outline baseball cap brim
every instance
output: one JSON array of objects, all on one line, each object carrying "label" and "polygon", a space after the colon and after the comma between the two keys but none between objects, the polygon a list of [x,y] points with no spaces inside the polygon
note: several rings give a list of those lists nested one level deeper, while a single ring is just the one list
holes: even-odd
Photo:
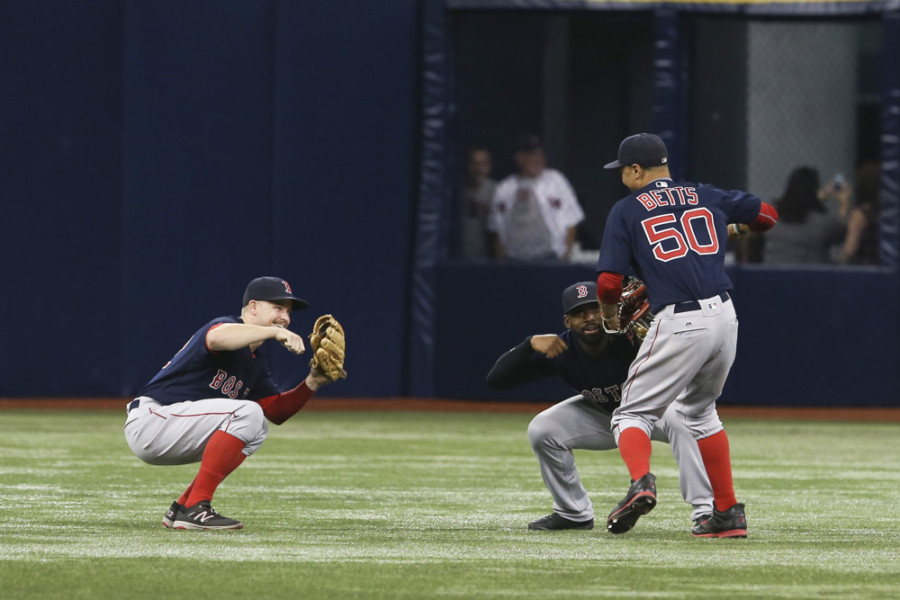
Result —
[{"label": "baseball cap brim", "polygon": [[303,310],[309,306],[308,301],[291,296],[285,296],[287,297],[275,298],[270,298],[267,300],[272,301],[287,300],[291,301],[292,305],[291,311]]},{"label": "baseball cap brim", "polygon": [[606,169],[616,169],[621,167],[624,166],[619,160],[615,160],[615,161],[605,164],[603,168]]},{"label": "baseball cap brim", "polygon": [[583,301],[575,304],[569,307],[567,311],[563,314],[568,314],[581,307],[582,306],[590,304],[593,305],[597,305],[599,301],[595,298],[591,299],[586,299]]}]

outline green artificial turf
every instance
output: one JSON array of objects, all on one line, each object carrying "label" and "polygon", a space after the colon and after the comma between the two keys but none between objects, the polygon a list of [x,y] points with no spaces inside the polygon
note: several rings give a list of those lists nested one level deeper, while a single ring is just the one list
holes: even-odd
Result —
[{"label": "green artificial turf", "polygon": [[529,532],[526,523],[549,512],[551,505],[525,434],[529,415],[389,412],[302,412],[282,427],[271,427],[267,442],[220,486],[213,504],[221,514],[243,520],[245,530],[217,532],[169,531],[160,525],[163,513],[194,476],[197,466],[151,467],[132,456],[121,433],[125,413],[0,411],[0,598],[258,599],[579,598],[897,598],[900,545],[899,424],[728,420],[738,498],[746,504],[751,537],[744,540],[693,539],[690,535],[690,509],[680,498],[675,465],[666,445],[654,442],[653,469],[658,478],[659,506],[628,533],[617,537],[605,532],[605,516],[628,488],[628,474],[617,452],[576,452],[577,465],[594,502],[598,527],[592,531]]}]

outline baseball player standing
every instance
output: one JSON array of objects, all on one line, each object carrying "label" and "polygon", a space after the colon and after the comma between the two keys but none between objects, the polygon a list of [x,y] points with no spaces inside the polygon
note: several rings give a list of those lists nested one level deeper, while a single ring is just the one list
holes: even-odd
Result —
[{"label": "baseball player standing", "polygon": [[[641,342],[633,335],[612,336],[603,330],[594,282],[579,282],[564,289],[562,297],[563,321],[568,330],[560,334],[532,335],[500,357],[487,376],[487,384],[494,389],[511,389],[532,381],[558,376],[577,391],[576,395],[543,411],[534,418],[528,428],[529,439],[540,466],[543,481],[554,500],[553,513],[530,523],[528,529],[538,530],[592,529],[594,524],[593,507],[575,466],[573,449],[610,450],[616,447],[610,424],[612,410],[619,405],[621,386]],[[668,410],[652,430],[652,439],[671,443],[672,450],[680,469],[680,486],[685,501],[693,507],[692,519],[697,522],[712,513],[712,491],[695,441],[675,411]]]},{"label": "baseball player standing", "polygon": [[[242,529],[242,522],[218,514],[210,504],[217,486],[264,442],[268,430],[267,419],[280,425],[301,409],[321,386],[335,378],[314,365],[304,381],[290,391],[280,391],[272,379],[267,358],[266,340],[274,339],[293,354],[305,352],[304,338],[288,329],[291,311],[307,308],[307,302],[294,296],[288,282],[276,277],[261,277],[250,282],[245,291],[240,317],[218,317],[200,328],[163,368],[142,388],[138,397],[127,405],[127,418],[124,431],[127,443],[138,458],[152,465],[176,465],[200,462],[199,472],[178,500],[173,503],[162,521],[166,527],[180,529]],[[343,332],[341,327],[339,361],[343,364]]]},{"label": "baseball player standing", "polygon": [[736,353],[738,322],[729,292],[733,287],[723,267],[729,222],[743,231],[763,232],[775,225],[778,215],[772,206],[743,191],[726,191],[707,185],[673,181],[669,173],[667,148],[659,137],[644,133],[627,137],[619,146],[618,159],[604,166],[608,169],[618,169],[630,194],[616,203],[611,211],[604,232],[598,264],[598,293],[605,330],[618,329],[618,306],[624,274],[633,272],[646,284],[651,311],[656,315],[625,380],[620,406],[613,412],[612,425],[622,457],[634,483],[609,515],[606,526],[611,533],[622,533],[632,528],[640,516],[653,510],[656,502],[655,477],[650,471],[650,437],[654,424],[672,407],[695,438],[712,487],[715,511],[692,528],[694,537],[747,537],[747,526],[743,504],[737,503],[733,485],[728,438],[715,408]]}]

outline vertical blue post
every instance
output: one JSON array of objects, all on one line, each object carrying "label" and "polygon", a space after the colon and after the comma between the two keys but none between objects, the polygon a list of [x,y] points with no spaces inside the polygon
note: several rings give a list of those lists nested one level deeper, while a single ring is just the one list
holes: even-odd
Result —
[{"label": "vertical blue post", "polygon": [[884,13],[883,20],[883,45],[881,57],[882,62],[881,71],[883,75],[881,148],[880,233],[880,259],[882,264],[896,269],[900,268],[900,10]]},{"label": "vertical blue post", "polygon": [[685,100],[686,79],[681,58],[683,53],[678,14],[672,7],[664,7],[656,10],[654,14],[654,72],[652,118],[653,130],[666,142],[673,176],[677,179],[688,171],[687,158],[689,154],[686,150],[688,142],[684,126],[688,117],[684,114],[687,104]]},{"label": "vertical blue post", "polygon": [[435,394],[435,381],[434,364],[435,346],[436,266],[444,254],[443,224],[446,220],[449,186],[447,182],[446,164],[449,90],[447,60],[445,0],[423,0],[421,7],[422,28],[421,83],[420,177],[410,292],[411,311],[409,329],[407,391],[411,396],[429,397]]}]

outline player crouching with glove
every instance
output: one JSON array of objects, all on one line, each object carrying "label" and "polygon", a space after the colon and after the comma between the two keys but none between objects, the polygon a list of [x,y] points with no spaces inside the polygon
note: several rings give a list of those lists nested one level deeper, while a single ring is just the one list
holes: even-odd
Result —
[{"label": "player crouching with glove", "polygon": [[166,513],[162,524],[177,529],[242,529],[242,522],[218,514],[210,505],[217,486],[264,442],[268,431],[267,420],[280,425],[301,410],[320,387],[347,375],[343,368],[345,349],[344,331],[339,322],[330,315],[323,315],[316,322],[309,340],[313,356],[306,379],[292,390],[280,390],[272,379],[265,340],[274,339],[290,352],[300,355],[306,351],[303,337],[289,330],[291,312],[307,308],[307,302],[294,296],[289,284],[276,276],[253,279],[246,288],[240,317],[219,317],[204,325],[144,387],[137,398],[128,404],[125,437],[134,454],[144,462],[155,465],[177,465],[200,462],[199,473]]}]

